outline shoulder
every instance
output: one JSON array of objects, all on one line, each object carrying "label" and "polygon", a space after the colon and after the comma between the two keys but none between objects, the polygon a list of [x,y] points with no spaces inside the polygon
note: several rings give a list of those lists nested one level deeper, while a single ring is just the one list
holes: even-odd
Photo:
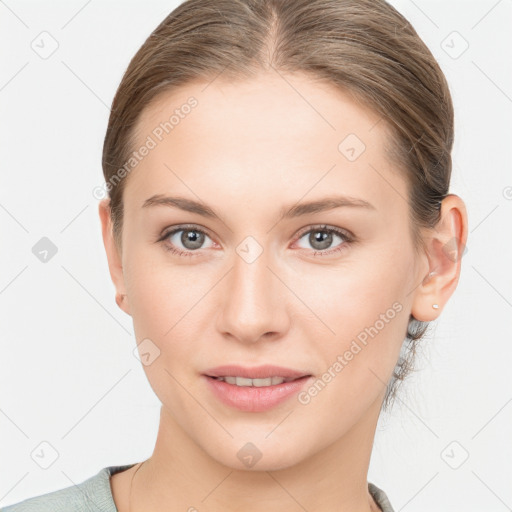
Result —
[{"label": "shoulder", "polygon": [[131,468],[133,464],[119,466],[111,466],[103,468],[95,475],[76,485],[72,485],[68,487],[24,500],[18,503],[1,508],[0,512],[96,512],[100,510],[103,512],[117,512],[113,498],[110,485],[110,476],[116,473]]},{"label": "shoulder", "polygon": [[369,491],[377,504],[381,508],[382,512],[394,512],[390,502],[385,492],[374,484],[370,482],[368,482]]}]

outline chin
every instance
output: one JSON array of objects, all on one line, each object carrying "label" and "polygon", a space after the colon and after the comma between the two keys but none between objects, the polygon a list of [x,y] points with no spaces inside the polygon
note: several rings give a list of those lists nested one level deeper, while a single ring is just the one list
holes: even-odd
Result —
[{"label": "chin", "polygon": [[304,444],[297,440],[296,444],[289,438],[285,444],[283,438],[274,433],[269,438],[265,439],[268,434],[268,429],[258,438],[262,441],[255,440],[255,436],[240,435],[240,437],[236,436],[225,444],[218,444],[218,452],[210,452],[211,445],[208,446],[208,454],[219,463],[234,470],[253,471],[276,471],[289,468],[302,462],[306,455],[304,448]]}]

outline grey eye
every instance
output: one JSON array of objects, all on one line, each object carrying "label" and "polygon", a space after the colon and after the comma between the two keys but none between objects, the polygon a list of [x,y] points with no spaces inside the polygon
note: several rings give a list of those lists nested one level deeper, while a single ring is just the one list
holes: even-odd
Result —
[{"label": "grey eye", "polygon": [[[186,228],[182,228],[172,232],[167,235],[167,237],[171,244],[179,248],[192,251],[203,248],[204,243],[206,238],[210,238],[206,234],[196,229]],[[181,236],[177,236],[180,232]]]},{"label": "grey eye", "polygon": [[299,240],[299,242],[305,238],[310,245],[310,247],[301,247],[306,249],[311,248],[317,251],[321,251],[332,248],[332,245],[335,238],[338,238],[342,242],[348,239],[340,233],[339,234],[333,230],[327,229],[321,229],[317,228],[309,231],[302,236]]}]

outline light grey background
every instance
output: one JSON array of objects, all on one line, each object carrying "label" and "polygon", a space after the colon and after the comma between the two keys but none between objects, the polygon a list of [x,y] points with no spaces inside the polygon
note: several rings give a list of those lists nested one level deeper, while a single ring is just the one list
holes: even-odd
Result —
[{"label": "light grey background", "polygon": [[[0,0],[0,118],[1,176],[0,199],[0,323],[2,348],[0,362],[0,506],[82,482],[106,466],[139,462],[151,455],[159,421],[159,404],[136,357],[131,318],[117,308],[103,248],[94,187],[102,184],[101,152],[111,101],[129,60],[151,32],[178,3],[162,1],[78,1],[47,2]],[[512,174],[510,164],[512,96],[512,1],[471,1],[393,0],[393,4],[409,19],[441,64],[451,88],[457,117],[452,190],[466,201],[470,232],[459,285],[439,319],[417,362],[418,372],[409,378],[393,411],[380,419],[368,479],[384,489],[396,511],[503,511],[512,509],[512,387],[511,382],[512,328]],[[44,264],[31,251],[42,237],[49,237],[59,251]],[[53,44],[59,47],[48,56]]]}]

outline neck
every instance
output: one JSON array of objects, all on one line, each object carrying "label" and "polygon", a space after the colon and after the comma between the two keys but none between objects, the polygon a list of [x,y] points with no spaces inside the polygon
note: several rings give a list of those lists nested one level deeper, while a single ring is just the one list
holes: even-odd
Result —
[{"label": "neck", "polygon": [[373,442],[380,409],[380,400],[367,412],[353,428],[337,441],[311,456],[290,467],[266,471],[234,469],[219,463],[194,442],[175,421],[166,408],[162,405],[157,440],[152,456],[137,468],[136,476],[132,481],[130,512],[137,512],[141,510],[164,511],[202,510],[230,512],[239,510],[252,511],[280,512],[294,508],[320,512],[351,512],[355,510],[363,512],[373,512],[379,510],[368,490],[367,475]]}]

